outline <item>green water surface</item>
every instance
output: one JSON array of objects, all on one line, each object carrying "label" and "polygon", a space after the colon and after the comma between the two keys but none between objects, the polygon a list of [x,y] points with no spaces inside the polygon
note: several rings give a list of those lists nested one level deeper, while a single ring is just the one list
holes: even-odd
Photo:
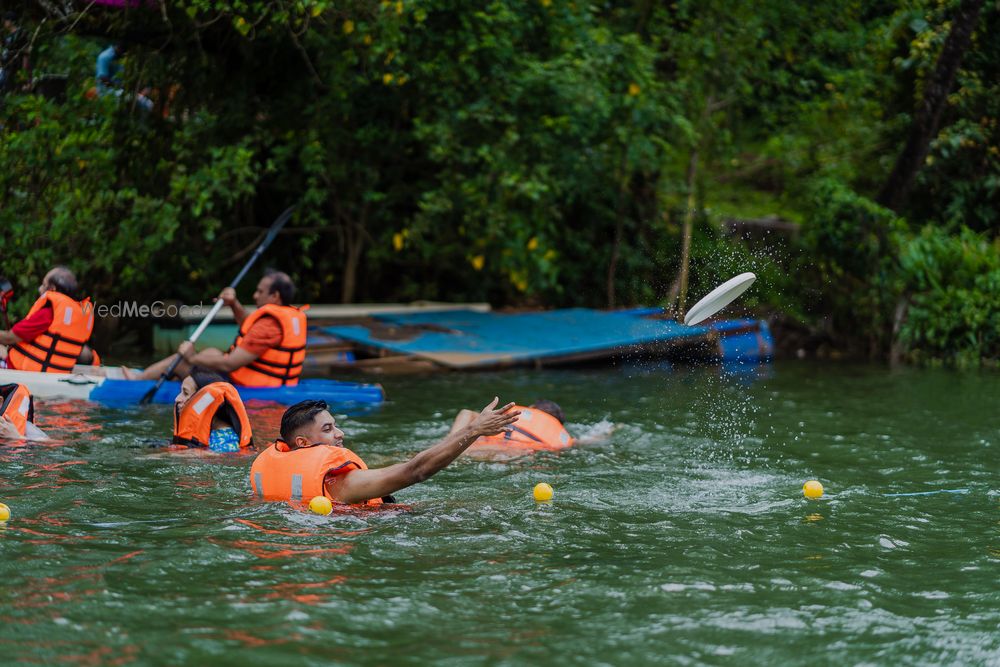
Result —
[{"label": "green water surface", "polygon": [[[375,413],[342,418],[348,445],[374,467],[400,461],[443,437],[456,410],[483,406],[494,395],[521,402],[550,397],[563,405],[573,435],[594,435],[616,426],[605,442],[503,463],[462,459],[432,479],[397,495],[410,509],[322,516],[250,499],[247,456],[177,455],[149,446],[168,439],[171,419],[168,406],[116,410],[87,403],[39,401],[37,422],[58,440],[45,444],[0,445],[0,497],[15,513],[0,536],[0,664],[91,665],[649,665],[1000,665],[1000,526],[997,449],[1000,442],[1000,387],[997,374],[787,363],[732,377],[713,369],[636,365],[609,369],[415,377],[383,381],[391,401]],[[258,439],[274,437],[282,409],[270,407],[251,412]],[[555,487],[553,503],[535,504],[531,487],[543,480]],[[815,477],[827,490],[819,501],[804,500],[800,486]],[[884,495],[961,489],[967,492],[894,497]]]}]

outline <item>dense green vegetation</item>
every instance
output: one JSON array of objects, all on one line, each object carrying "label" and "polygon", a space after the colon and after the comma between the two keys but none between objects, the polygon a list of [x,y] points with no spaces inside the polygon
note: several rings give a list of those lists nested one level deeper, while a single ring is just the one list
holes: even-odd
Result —
[{"label": "dense green vegetation", "polygon": [[[691,295],[736,271],[754,270],[763,276],[752,305],[776,316],[795,345],[914,360],[975,364],[1000,358],[1000,127],[1000,8],[983,0],[804,4],[697,1],[588,4],[558,0],[523,2],[264,0],[182,0],[142,3],[127,9],[36,0],[22,20],[32,33],[34,71],[69,75],[65,100],[21,93],[6,96],[0,116],[0,223],[5,234],[2,270],[16,281],[24,308],[44,267],[63,261],[78,270],[89,293],[99,300],[158,297],[200,300],[227,281],[272,217],[292,202],[299,205],[293,224],[269,252],[273,263],[290,270],[308,301],[486,299],[498,305],[605,306],[677,302],[684,228],[691,227]],[[96,57],[114,39],[127,44],[125,96],[90,99]],[[798,226],[744,239],[725,230],[763,230],[776,218]],[[132,92],[151,87],[155,111],[138,110]]]}]

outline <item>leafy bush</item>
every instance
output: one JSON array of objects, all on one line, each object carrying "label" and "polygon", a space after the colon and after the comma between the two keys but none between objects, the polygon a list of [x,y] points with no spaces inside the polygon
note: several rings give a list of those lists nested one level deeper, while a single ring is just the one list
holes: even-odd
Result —
[{"label": "leafy bush", "polygon": [[[811,204],[814,213],[805,222],[802,239],[807,258],[799,270],[806,298],[811,302],[811,313],[829,315],[834,333],[845,339],[866,342],[869,356],[886,355],[891,344],[894,311],[900,292],[897,263],[898,246],[907,226],[895,214],[858,194],[837,180],[823,178],[816,185]],[[821,295],[819,299],[808,299],[812,295]]]},{"label": "leafy bush", "polygon": [[900,255],[901,275],[908,296],[909,308],[899,333],[904,352],[911,360],[925,362],[943,361],[961,366],[978,365],[982,359],[996,363],[1000,356],[1000,261],[1000,240],[992,241],[963,227],[957,235],[950,235],[940,228],[928,225],[919,234],[903,244]]}]

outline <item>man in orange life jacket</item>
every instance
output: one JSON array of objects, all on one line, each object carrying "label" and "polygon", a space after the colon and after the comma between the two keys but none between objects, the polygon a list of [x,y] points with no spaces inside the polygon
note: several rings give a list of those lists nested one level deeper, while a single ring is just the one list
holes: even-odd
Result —
[{"label": "man in orange life jacket", "polygon": [[[305,307],[300,309],[290,305],[295,291],[294,285],[287,274],[269,269],[259,282],[253,296],[258,309],[248,315],[231,288],[226,288],[219,296],[232,310],[240,332],[227,353],[211,347],[196,353],[193,345],[186,341],[179,346],[178,352],[183,358],[173,373],[179,379],[187,377],[195,366],[229,375],[226,379],[236,385],[251,386],[291,386],[297,384],[305,355],[306,327]],[[123,368],[126,379],[158,379],[172,362],[176,355],[171,356],[153,364],[137,375]]]},{"label": "man in orange life jacket", "polygon": [[[554,451],[570,447],[578,441],[566,431],[563,425],[565,418],[563,411],[557,403],[549,400],[538,400],[528,407],[515,405],[515,409],[521,413],[516,423],[507,431],[498,435],[481,437],[475,441],[469,450],[470,454],[522,455],[534,451]],[[457,415],[451,428],[452,433],[464,428],[477,416],[474,411],[463,409]]]},{"label": "man in orange life jacket", "polygon": [[39,288],[39,299],[34,303],[27,316],[7,331],[0,331],[0,345],[10,345],[6,358],[6,368],[28,371],[37,371],[55,373],[70,373],[88,342],[93,326],[93,308],[88,299],[76,301],[77,282],[73,273],[65,266],[57,266],[46,274]]},{"label": "man in orange life jacket", "polygon": [[519,416],[512,402],[498,409],[499,398],[494,398],[470,423],[407,461],[379,469],[369,469],[357,455],[343,446],[343,434],[323,401],[303,401],[289,408],[283,415],[279,440],[258,455],[251,468],[250,479],[254,495],[261,500],[308,502],[315,496],[324,495],[333,501],[344,504],[380,505],[384,502],[395,502],[390,496],[394,492],[427,479],[451,463],[478,438],[504,432]]}]

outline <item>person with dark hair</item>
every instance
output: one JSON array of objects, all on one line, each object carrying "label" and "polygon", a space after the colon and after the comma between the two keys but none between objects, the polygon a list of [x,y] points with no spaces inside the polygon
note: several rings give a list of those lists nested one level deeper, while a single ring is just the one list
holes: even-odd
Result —
[{"label": "person with dark hair", "polygon": [[[565,415],[561,407],[553,401],[543,399],[535,402],[529,407],[515,406],[521,415],[512,428],[503,434],[481,437],[470,447],[470,453],[485,454],[499,453],[506,456],[519,455],[541,450],[554,451],[573,446],[577,442],[564,428]],[[456,416],[450,432],[454,433],[465,428],[477,415],[474,411],[463,409]]]},{"label": "person with dark hair", "polygon": [[181,390],[175,399],[173,443],[194,448],[198,447],[217,452],[236,452],[253,445],[252,431],[246,411],[237,390],[218,373],[196,368],[181,383]]},{"label": "person with dark hair", "polygon": [[[176,377],[184,379],[195,365],[228,374],[228,380],[239,386],[271,387],[296,385],[301,374],[305,353],[307,323],[305,312],[308,306],[300,308],[290,305],[295,289],[290,277],[283,272],[268,270],[258,283],[253,296],[257,309],[248,314],[231,288],[224,289],[219,298],[230,307],[239,328],[239,333],[227,353],[215,348],[208,348],[196,353],[192,343],[185,341],[177,348],[182,360],[174,371]],[[175,354],[153,364],[137,375],[123,367],[123,375],[128,379],[157,379],[173,362]]]},{"label": "person with dark hair", "polygon": [[317,496],[325,496],[335,503],[376,506],[386,502],[395,502],[391,495],[401,489],[426,480],[450,464],[479,437],[496,435],[505,432],[519,415],[512,402],[498,409],[499,398],[495,398],[462,429],[451,433],[438,443],[414,456],[410,460],[383,468],[369,469],[360,457],[343,445],[343,434],[324,401],[303,401],[289,408],[282,416],[280,438],[257,456],[251,468],[250,481],[255,496],[260,500],[306,502]]},{"label": "person with dark hair", "polygon": [[79,302],[76,298],[78,287],[75,275],[66,266],[56,266],[45,275],[38,290],[40,296],[30,310],[27,316],[7,331],[0,331],[0,344],[11,346],[6,359],[6,367],[10,369],[59,373],[70,373],[89,340],[94,324],[93,309],[88,297]]},{"label": "person with dark hair", "polygon": [[11,11],[3,12],[2,22],[3,34],[0,38],[0,95],[15,91],[18,87],[18,81],[21,72],[25,72],[28,81],[22,82],[26,85],[30,84],[31,72],[29,56],[30,43],[27,33],[19,24],[17,13]]},{"label": "person with dark hair", "polygon": [[101,356],[92,348],[88,345],[83,345],[83,348],[77,360],[77,365],[86,366],[92,366],[94,367],[101,366]]}]

